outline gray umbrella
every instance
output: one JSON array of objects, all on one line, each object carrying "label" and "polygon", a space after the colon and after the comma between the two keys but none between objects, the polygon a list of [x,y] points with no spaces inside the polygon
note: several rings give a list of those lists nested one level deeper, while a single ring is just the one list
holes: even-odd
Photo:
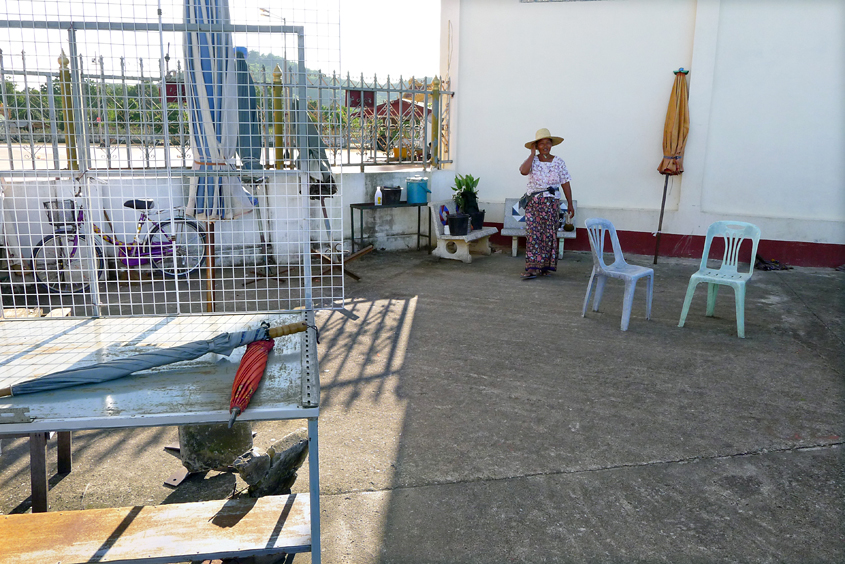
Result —
[{"label": "gray umbrella", "polygon": [[[307,139],[307,151],[300,151],[297,163],[298,169],[309,173],[310,181],[309,191],[311,200],[334,195],[337,191],[337,186],[326,154],[325,145],[311,115],[306,112],[307,120],[305,124],[305,135]],[[294,98],[291,102],[293,112],[297,113],[299,109],[299,102]],[[301,126],[297,122],[297,127]]]},{"label": "gray umbrella", "polygon": [[237,150],[242,161],[244,174],[241,179],[245,182],[253,182],[257,179],[261,179],[262,166],[260,162],[261,151],[262,147],[257,105],[257,92],[245,58],[248,53],[244,47],[236,47],[236,57],[239,124]]},{"label": "gray umbrella", "polygon": [[227,356],[231,354],[235,348],[260,340],[298,333],[307,329],[307,325],[303,321],[278,327],[271,328],[264,322],[259,328],[235,333],[223,333],[209,340],[197,341],[169,348],[152,351],[124,358],[58,372],[35,379],[15,384],[8,388],[0,389],[0,397],[27,394],[113,380],[127,376],[135,372],[182,361],[192,360],[211,352]]}]

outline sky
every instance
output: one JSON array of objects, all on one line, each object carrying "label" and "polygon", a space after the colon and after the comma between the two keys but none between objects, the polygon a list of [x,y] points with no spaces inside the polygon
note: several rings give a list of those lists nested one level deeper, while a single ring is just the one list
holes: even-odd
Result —
[{"label": "sky", "polygon": [[[382,82],[389,74],[391,79],[439,75],[440,0],[244,0],[229,0],[232,23],[304,25],[308,67],[329,74],[339,66],[343,76],[349,73],[353,78],[362,74],[370,81],[375,74]],[[142,0],[128,4],[123,0],[4,0],[0,5],[0,19],[94,21],[157,23],[156,7],[161,7],[165,23],[182,21],[183,0]],[[145,61],[145,75],[156,74],[162,49],[178,58],[181,53],[181,34],[166,34],[160,42],[158,33],[92,32],[78,32],[79,52],[92,66],[96,66],[96,58],[104,54],[106,71],[117,74],[121,59],[125,54],[128,74],[139,74],[141,61]],[[21,54],[23,42],[28,42],[26,61],[28,68],[53,69],[58,53],[67,47],[67,32],[7,29],[0,32],[4,39],[3,52],[7,68],[22,68],[24,64]],[[295,57],[296,37],[292,35],[260,34],[245,36],[234,34],[234,43],[261,52]]]},{"label": "sky", "polygon": [[340,6],[341,65],[344,76],[348,70],[353,77],[362,73],[367,77],[376,74],[380,80],[386,79],[388,73],[393,78],[414,76],[419,77],[439,75],[440,9],[440,0],[339,0]]}]

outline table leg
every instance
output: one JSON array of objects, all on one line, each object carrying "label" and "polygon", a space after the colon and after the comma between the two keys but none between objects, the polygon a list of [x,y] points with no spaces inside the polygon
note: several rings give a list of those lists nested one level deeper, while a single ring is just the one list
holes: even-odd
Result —
[{"label": "table leg", "polygon": [[70,473],[72,470],[72,432],[58,432],[58,462],[57,467],[58,473],[63,474]]},{"label": "table leg", "polygon": [[360,241],[360,248],[364,248],[363,241],[363,208],[359,210],[360,213],[359,218],[360,232],[361,230]]},{"label": "table leg", "polygon": [[354,224],[354,210],[350,205],[350,217],[351,239],[351,253],[355,253],[355,246],[354,239],[355,241]]},{"label": "table leg", "polygon": [[43,432],[33,433],[29,434],[30,454],[31,491],[32,513],[47,512],[47,477],[46,454],[47,434]]},{"label": "table leg", "polygon": [[421,206],[419,206],[418,209],[418,222],[417,243],[417,247],[418,251],[420,250],[421,230]]},{"label": "table leg", "polygon": [[321,561],[320,514],[319,481],[319,450],[318,421],[316,418],[308,419],[309,453],[308,452],[309,467],[309,477],[311,520],[311,560],[312,564],[320,564]]},{"label": "table leg", "polygon": [[430,251],[433,248],[432,243],[432,210],[430,206],[426,206],[428,207],[428,246]]}]

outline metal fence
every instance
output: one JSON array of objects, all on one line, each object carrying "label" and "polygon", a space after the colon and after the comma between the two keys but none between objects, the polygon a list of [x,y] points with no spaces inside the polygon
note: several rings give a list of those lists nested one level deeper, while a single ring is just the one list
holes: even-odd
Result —
[{"label": "metal fence", "polygon": [[340,146],[340,129],[322,112],[339,104],[340,89],[327,89],[323,100],[305,77],[324,60],[337,67],[336,10],[301,0],[267,26],[258,14],[228,13],[225,3],[203,0],[140,1],[132,5],[134,12],[116,0],[98,0],[73,6],[46,0],[34,0],[0,6],[0,196],[0,293],[6,310],[64,311],[74,316],[209,314],[229,312],[260,312],[343,307],[343,259],[341,187],[324,155],[326,146]]},{"label": "metal fence", "polygon": [[[392,165],[434,167],[451,162],[449,117],[453,92],[449,91],[449,81],[432,78],[386,81],[345,78],[316,72],[305,73],[309,118],[317,127],[331,166],[348,167],[388,166]],[[87,59],[80,54],[74,62],[80,76],[81,120],[85,129],[90,169],[153,168],[164,163],[160,154],[166,142],[170,146],[176,166],[191,167],[193,159],[180,60],[171,67],[169,52],[162,60],[135,59],[131,67],[141,72],[127,73],[127,61],[121,56],[119,74],[106,73],[103,56]],[[27,68],[26,52],[14,57],[15,66],[8,65],[10,57],[0,49],[0,137],[0,170],[26,170],[75,168],[73,160],[81,132],[72,131],[74,119],[65,112],[71,106],[69,80],[70,61],[66,56],[56,64],[55,72]],[[262,165],[266,168],[294,168],[290,151],[276,152],[276,147],[294,147],[297,141],[291,129],[293,65],[287,63],[270,68],[247,60],[258,95],[257,104],[261,123]]]},{"label": "metal fence", "polygon": [[449,89],[448,80],[442,81],[438,78],[411,79],[392,82],[389,77],[382,83],[375,77],[368,83],[362,75],[356,82],[349,75],[342,80],[335,76],[316,75],[314,87],[341,93],[331,98],[337,102],[337,106],[321,109],[331,112],[332,118],[318,121],[339,129],[325,132],[324,138],[340,141],[338,145],[328,147],[330,159],[336,165],[356,165],[363,171],[368,166],[404,165],[415,164],[438,167],[442,164],[451,162],[449,120],[452,93]]}]

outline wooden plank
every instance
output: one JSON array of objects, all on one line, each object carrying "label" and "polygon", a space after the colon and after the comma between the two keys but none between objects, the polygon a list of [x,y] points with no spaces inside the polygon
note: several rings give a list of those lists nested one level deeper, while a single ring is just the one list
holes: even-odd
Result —
[{"label": "wooden plank", "polygon": [[43,311],[41,308],[26,309],[28,308],[11,308],[9,309],[3,309],[3,319],[41,318]]},{"label": "wooden plank", "polygon": [[72,312],[72,308],[57,308],[52,310],[48,313],[43,316],[46,317],[53,318],[60,317],[66,317],[70,316]]},{"label": "wooden plank", "polygon": [[373,251],[375,246],[370,245],[354,253],[352,253],[348,256],[344,258],[344,263],[352,262],[369,253]]},{"label": "wooden plank", "polygon": [[256,499],[219,500],[178,504],[0,516],[0,551],[4,562],[25,562],[29,564],[68,564],[88,562],[116,563],[138,561],[153,563],[224,558],[228,557],[305,552],[311,549],[309,496],[302,494],[287,496],[268,496]]}]

